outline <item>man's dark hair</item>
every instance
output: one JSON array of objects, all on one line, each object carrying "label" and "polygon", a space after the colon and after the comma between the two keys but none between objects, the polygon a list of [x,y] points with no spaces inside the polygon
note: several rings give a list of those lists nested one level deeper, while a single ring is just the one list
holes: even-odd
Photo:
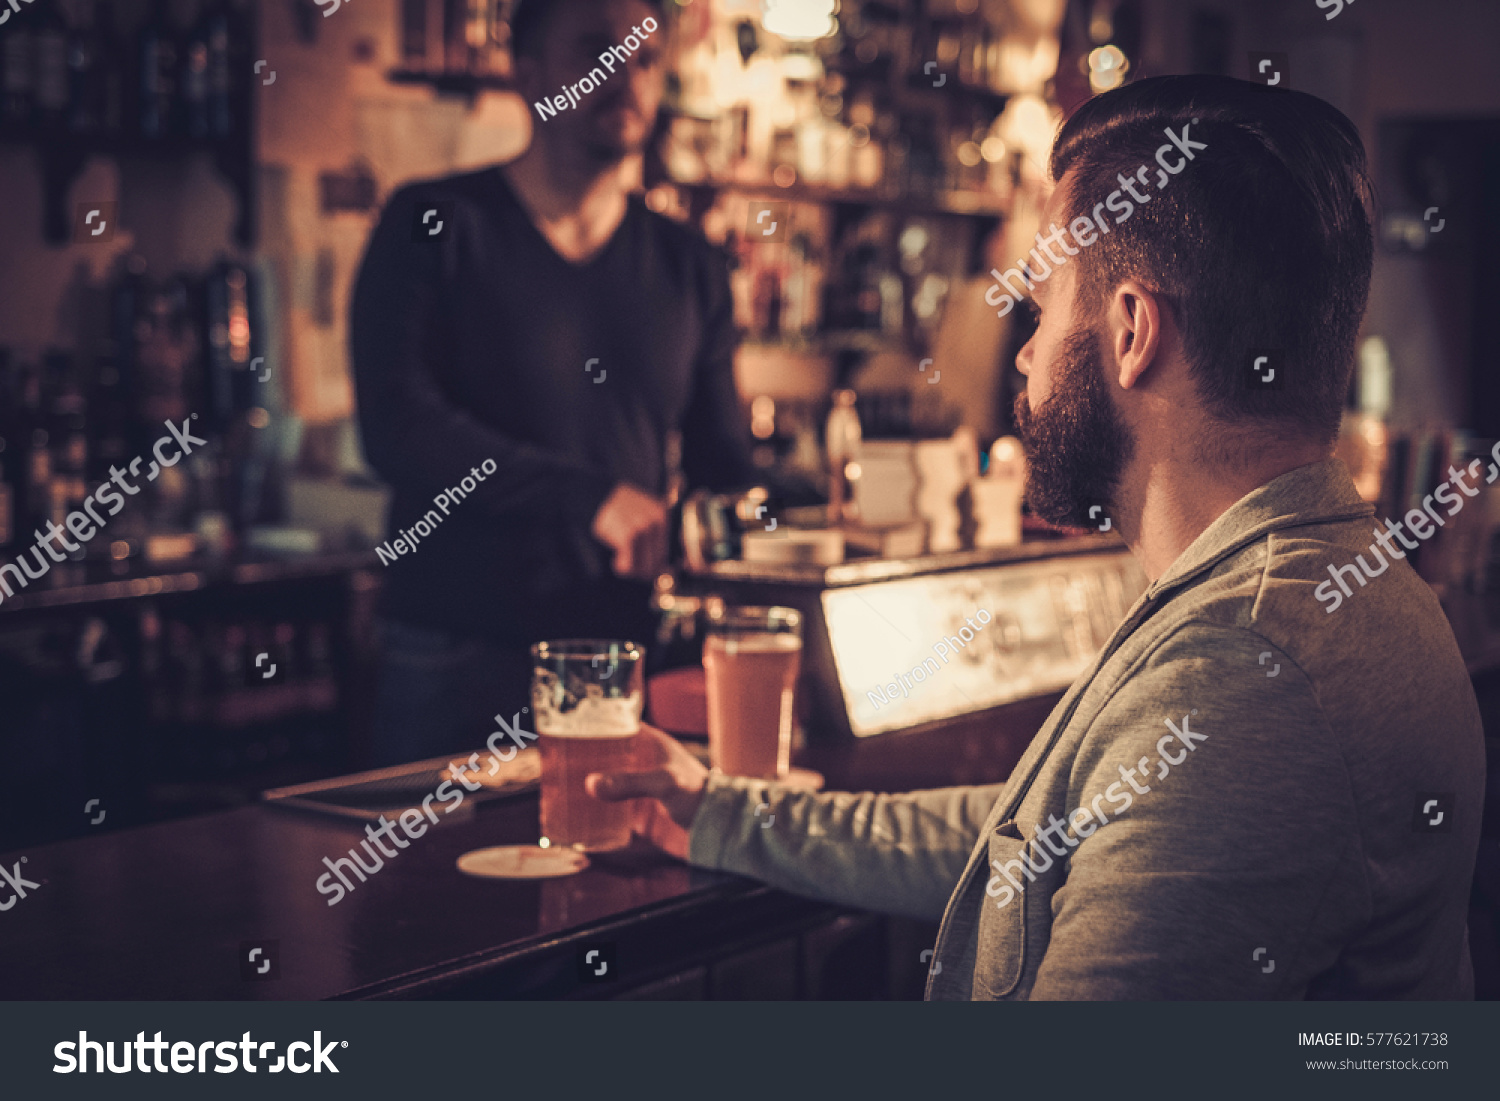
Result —
[{"label": "man's dark hair", "polygon": [[[1081,310],[1095,317],[1120,281],[1133,278],[1163,296],[1176,318],[1197,387],[1212,415],[1226,423],[1272,422],[1325,445],[1336,439],[1370,280],[1373,252],[1365,153],[1355,125],[1334,107],[1310,95],[1215,75],[1153,77],[1098,96],[1078,109],[1060,131],[1050,161],[1054,180],[1073,170],[1068,218],[1086,217],[1142,165],[1150,185],[1133,181],[1149,198],[1120,223],[1103,214],[1109,233],[1079,252],[1078,293]],[[1252,350],[1275,350],[1283,354],[1284,390],[1249,389]],[[1164,130],[1181,135],[1186,124],[1190,140],[1203,144],[1174,176],[1160,171],[1156,155],[1162,145],[1167,166],[1186,160]]]},{"label": "man's dark hair", "polygon": [[[581,0],[516,0],[510,19],[511,49],[513,56],[535,57],[539,55],[542,42],[556,14],[570,3],[577,3]],[[641,0],[659,16],[663,15],[663,0]]]}]

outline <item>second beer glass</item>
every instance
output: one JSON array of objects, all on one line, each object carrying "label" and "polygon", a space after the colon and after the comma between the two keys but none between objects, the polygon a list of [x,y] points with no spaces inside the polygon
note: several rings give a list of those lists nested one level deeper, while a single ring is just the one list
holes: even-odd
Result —
[{"label": "second beer glass", "polygon": [[710,608],[704,645],[710,756],[712,766],[727,774],[773,780],[785,779],[789,771],[795,683],[798,675],[802,645],[800,614],[786,607],[715,607]]},{"label": "second beer glass", "polygon": [[540,641],[531,648],[534,666],[531,693],[542,763],[540,822],[543,845],[598,852],[627,846],[631,836],[632,801],[607,802],[588,795],[583,781],[590,772],[630,771],[644,702],[643,679],[644,648],[627,641],[593,640]]}]

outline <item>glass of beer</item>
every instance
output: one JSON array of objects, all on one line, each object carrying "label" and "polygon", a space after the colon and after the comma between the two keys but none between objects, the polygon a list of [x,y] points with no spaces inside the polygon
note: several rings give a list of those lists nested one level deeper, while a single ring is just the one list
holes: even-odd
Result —
[{"label": "glass of beer", "polygon": [[540,844],[544,847],[560,846],[582,851],[601,851],[625,847],[631,838],[632,801],[608,802],[591,797],[584,788],[585,777],[592,772],[628,771],[632,765],[644,700],[644,648],[630,641],[586,640],[543,641],[532,646],[533,670],[531,698],[541,756]]},{"label": "glass of beer", "polygon": [[711,765],[726,774],[773,780],[784,779],[789,772],[795,683],[798,675],[802,645],[800,614],[794,609],[774,606],[728,607],[715,603],[709,605],[704,646],[710,756]]}]

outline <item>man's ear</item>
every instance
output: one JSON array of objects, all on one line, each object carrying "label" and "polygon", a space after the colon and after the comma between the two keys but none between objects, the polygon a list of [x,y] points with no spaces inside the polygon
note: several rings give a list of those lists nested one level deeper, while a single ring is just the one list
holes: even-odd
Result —
[{"label": "man's ear", "polygon": [[1106,312],[1106,333],[1109,347],[1119,371],[1119,384],[1127,389],[1137,384],[1156,360],[1162,345],[1162,304],[1157,294],[1134,280],[1127,280],[1118,286],[1111,297]]}]

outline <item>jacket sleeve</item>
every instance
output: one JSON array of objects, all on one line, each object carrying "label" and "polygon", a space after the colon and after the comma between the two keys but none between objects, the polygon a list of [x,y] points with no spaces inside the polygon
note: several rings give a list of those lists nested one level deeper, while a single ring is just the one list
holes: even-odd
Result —
[{"label": "jacket sleeve", "polygon": [[459,258],[476,237],[477,212],[465,202],[449,202],[450,232],[437,241],[418,241],[412,235],[419,189],[407,187],[393,196],[370,240],[355,287],[351,309],[350,340],[362,441],[370,465],[389,483],[428,501],[491,458],[498,467],[465,502],[465,509],[479,509],[501,518],[562,514],[586,525],[613,486],[606,473],[492,429],[448,399],[434,367],[455,355],[449,329],[457,320],[444,310],[444,289],[456,282]]},{"label": "jacket sleeve", "polygon": [[742,409],[734,374],[734,354],[740,337],[733,323],[733,306],[726,259],[722,251],[711,248],[703,279],[704,333],[694,371],[694,389],[682,423],[683,448],[682,465],[689,487],[723,491],[749,486],[758,476],[752,462],[747,418]]},{"label": "jacket sleeve", "polygon": [[1051,897],[1052,930],[1030,996],[1036,999],[1295,999],[1304,997],[1312,979],[1333,965],[1343,944],[1370,915],[1351,780],[1309,679],[1289,656],[1249,629],[1190,625],[1173,633],[1100,711],[1081,748],[1069,782],[1067,804],[1075,827],[1065,881]]},{"label": "jacket sleeve", "polygon": [[698,866],[746,875],[793,893],[825,901],[921,919],[940,919],[978,838],[983,823],[1004,785],[929,790],[895,795],[793,792],[767,782],[712,774],[690,834],[689,862]]}]

